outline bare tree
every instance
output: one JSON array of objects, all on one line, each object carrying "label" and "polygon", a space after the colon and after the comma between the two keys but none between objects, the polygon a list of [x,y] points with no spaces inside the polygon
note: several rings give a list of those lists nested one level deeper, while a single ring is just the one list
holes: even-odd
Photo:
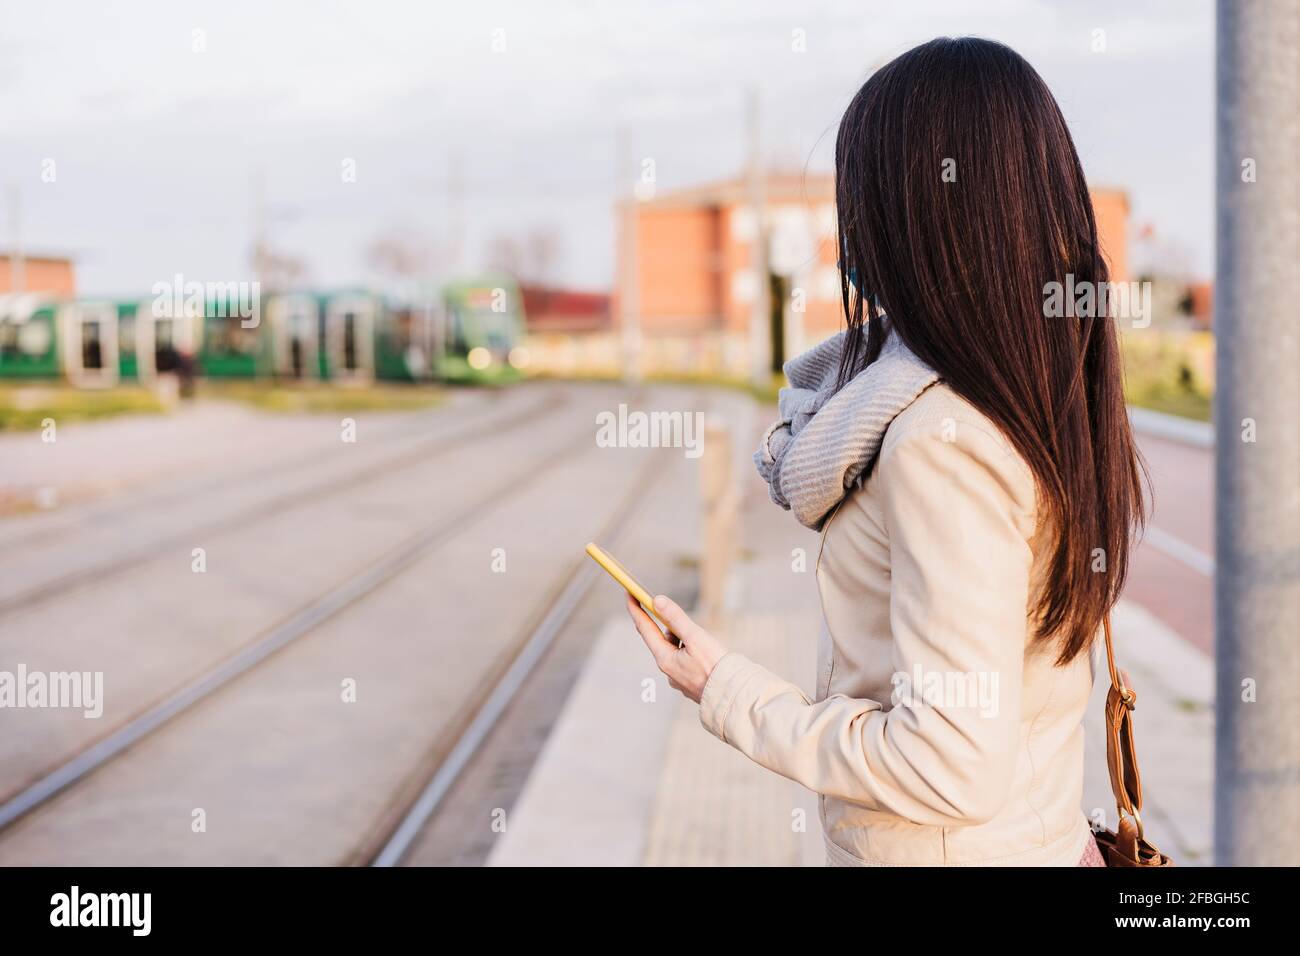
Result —
[{"label": "bare tree", "polygon": [[261,284],[268,291],[290,289],[303,283],[310,272],[304,260],[286,252],[271,248],[269,243],[264,241],[255,244],[253,255],[256,273]]},{"label": "bare tree", "polygon": [[488,242],[486,258],[489,268],[507,273],[523,281],[525,268],[525,257],[519,242],[510,236],[496,236]]},{"label": "bare tree", "polygon": [[558,232],[552,225],[533,230],[527,238],[528,279],[538,285],[551,285],[555,279],[555,270],[561,254],[562,242]]},{"label": "bare tree", "polygon": [[373,240],[366,249],[366,260],[370,267],[383,275],[400,279],[411,279],[428,275],[436,263],[437,256],[434,244],[428,237],[409,227],[396,227]]},{"label": "bare tree", "polygon": [[561,254],[562,242],[558,232],[552,225],[534,229],[521,238],[510,236],[497,236],[488,242],[487,259],[489,267],[511,274],[521,282],[534,285],[548,285],[555,280],[555,270]]}]

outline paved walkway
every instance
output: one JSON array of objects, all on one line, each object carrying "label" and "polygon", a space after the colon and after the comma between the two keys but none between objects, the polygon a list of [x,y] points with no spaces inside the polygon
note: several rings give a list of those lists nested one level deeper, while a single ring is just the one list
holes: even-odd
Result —
[{"label": "paved walkway", "polygon": [[[705,731],[699,723],[698,707],[683,699],[678,703],[658,785],[656,799],[648,822],[644,864],[658,866],[701,865],[820,865],[824,858],[816,795],[797,784],[765,770]],[[810,669],[797,667],[796,649],[811,650],[795,618],[769,614],[740,617],[734,630],[726,635],[729,645],[784,674]]]}]

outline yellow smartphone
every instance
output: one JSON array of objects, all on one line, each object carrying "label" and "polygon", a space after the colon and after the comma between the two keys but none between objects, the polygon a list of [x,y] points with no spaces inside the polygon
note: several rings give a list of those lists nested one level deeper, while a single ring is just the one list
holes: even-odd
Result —
[{"label": "yellow smartphone", "polygon": [[664,627],[669,639],[680,646],[681,642],[671,631],[654,610],[653,597],[647,589],[641,584],[611,555],[594,542],[589,542],[585,549],[587,554],[594,560],[630,594],[654,620]]}]

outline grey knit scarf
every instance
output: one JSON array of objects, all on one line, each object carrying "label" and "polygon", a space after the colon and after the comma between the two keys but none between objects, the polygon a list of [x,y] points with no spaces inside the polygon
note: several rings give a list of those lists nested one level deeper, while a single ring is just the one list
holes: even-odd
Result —
[{"label": "grey knit scarf", "polygon": [[827,516],[873,465],[886,430],[893,419],[939,378],[937,373],[908,350],[897,334],[889,332],[879,357],[838,390],[835,385],[846,334],[842,332],[786,363],[784,370],[790,386],[780,390],[778,404],[780,419],[768,428],[753,459],[760,474],[767,483],[772,501],[791,512],[803,525],[818,531]]}]

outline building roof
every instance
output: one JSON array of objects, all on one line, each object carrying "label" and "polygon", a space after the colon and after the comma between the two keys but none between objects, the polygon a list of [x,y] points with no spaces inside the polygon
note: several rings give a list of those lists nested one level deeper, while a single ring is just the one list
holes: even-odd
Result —
[{"label": "building roof", "polygon": [[[834,201],[834,176],[830,173],[806,171],[774,171],[767,174],[764,183],[765,199],[769,202],[798,202],[817,203]],[[725,180],[668,191],[652,199],[641,201],[642,206],[727,206],[744,204],[749,201],[750,182],[746,176],[741,176]]]},{"label": "building roof", "polygon": [[[835,201],[835,182],[833,173],[807,171],[785,170],[771,172],[766,176],[764,187],[766,201],[811,203]],[[732,178],[699,185],[666,191],[652,199],[641,201],[642,206],[724,206],[746,204],[749,200],[750,183],[746,176]],[[1125,209],[1129,209],[1129,197],[1125,188],[1104,184],[1090,184],[1089,189],[1093,195],[1116,199],[1122,203]]]},{"label": "building roof", "polygon": [[521,286],[527,328],[538,331],[591,331],[605,329],[611,326],[610,294],[600,292],[579,291],[531,285]]},{"label": "building roof", "polygon": [[[22,258],[28,262],[61,263],[72,265],[73,261],[72,256],[51,253],[29,252],[24,251]],[[16,257],[11,250],[0,249],[0,260],[11,260]]]}]

